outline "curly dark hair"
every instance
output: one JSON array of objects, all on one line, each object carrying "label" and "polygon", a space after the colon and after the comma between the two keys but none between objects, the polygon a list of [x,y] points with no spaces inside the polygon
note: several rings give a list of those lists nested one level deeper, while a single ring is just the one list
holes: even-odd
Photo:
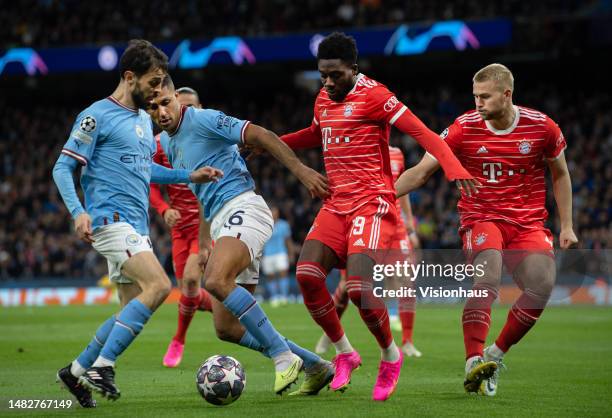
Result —
[{"label": "curly dark hair", "polygon": [[319,45],[317,56],[317,60],[326,59],[339,59],[347,64],[352,65],[356,64],[357,60],[358,52],[355,39],[352,37],[340,32],[333,32],[333,33],[324,38]]},{"label": "curly dark hair", "polygon": [[139,39],[134,39],[129,41],[128,46],[121,57],[119,67],[120,75],[123,79],[126,70],[134,72],[137,76],[141,76],[149,71],[149,70],[159,68],[166,72],[168,68],[168,58],[166,54],[147,40]]}]

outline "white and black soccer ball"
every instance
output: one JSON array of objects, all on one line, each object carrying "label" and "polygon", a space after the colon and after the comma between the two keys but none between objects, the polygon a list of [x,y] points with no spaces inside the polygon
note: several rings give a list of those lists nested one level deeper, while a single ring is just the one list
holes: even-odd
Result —
[{"label": "white and black soccer ball", "polygon": [[214,355],[206,360],[200,367],[197,372],[196,381],[197,388],[202,397],[208,402],[215,405],[227,405],[237,400],[241,395],[246,385],[246,376],[242,365],[233,357],[221,355]]},{"label": "white and black soccer ball", "polygon": [[92,132],[96,129],[96,121],[94,117],[92,116],[86,116],[81,120],[80,124],[80,128],[82,131],[87,133]]}]

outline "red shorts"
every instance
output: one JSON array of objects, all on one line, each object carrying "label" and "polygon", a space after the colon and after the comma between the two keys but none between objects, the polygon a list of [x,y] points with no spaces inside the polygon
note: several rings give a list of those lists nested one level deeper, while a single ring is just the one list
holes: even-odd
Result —
[{"label": "red shorts", "polygon": [[528,229],[502,221],[498,222],[488,221],[486,222],[474,223],[471,227],[463,229],[461,233],[463,244],[463,248],[467,251],[470,262],[481,251],[488,249],[494,249],[504,253],[504,262],[511,272],[531,253],[542,253],[554,258],[553,239],[552,233],[544,227],[533,229]]},{"label": "red shorts", "polygon": [[187,259],[190,254],[199,254],[199,224],[195,224],[182,229],[174,228],[172,230],[172,255],[174,270],[177,278],[182,280]]},{"label": "red shorts", "polygon": [[396,230],[397,217],[395,203],[379,196],[351,213],[343,215],[332,212],[323,207],[319,212],[305,240],[317,240],[333,250],[340,260],[338,268],[343,268],[346,264],[347,257],[352,254],[365,253],[375,250],[389,249]]}]

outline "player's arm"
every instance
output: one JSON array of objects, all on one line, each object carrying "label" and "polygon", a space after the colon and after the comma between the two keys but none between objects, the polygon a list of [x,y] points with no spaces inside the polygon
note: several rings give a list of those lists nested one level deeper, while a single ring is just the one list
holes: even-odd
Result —
[{"label": "player's arm", "polygon": [[62,153],[54,165],[53,172],[53,178],[63,200],[75,223],[75,230],[80,239],[88,243],[94,242],[92,235],[92,224],[91,217],[87,214],[78,197],[73,178],[73,173],[78,164],[77,160]]},{"label": "player's arm", "polygon": [[321,131],[316,120],[314,118],[310,126],[301,130],[291,133],[283,135],[280,138],[288,147],[294,150],[299,149],[307,149],[321,146],[322,142]]},{"label": "player's arm", "polygon": [[206,166],[193,171],[191,171],[184,169],[171,169],[156,163],[152,163],[151,168],[151,183],[164,184],[189,183],[198,183],[217,182],[223,175],[222,170]]},{"label": "player's arm", "polygon": [[199,262],[200,268],[204,271],[209,257],[212,250],[212,239],[210,233],[210,223],[206,221],[204,215],[204,211],[202,206],[198,201],[199,215],[199,233],[198,237],[199,247]]},{"label": "player's arm", "polygon": [[416,223],[410,202],[408,194],[407,194],[398,198],[401,208],[406,217],[405,222],[406,229],[410,240],[414,248],[420,248],[420,241],[416,232],[415,227]]},{"label": "player's arm", "polygon": [[415,115],[406,107],[404,106],[393,119],[392,124],[402,132],[411,136],[430,154],[436,159],[444,171],[446,177],[450,180],[458,180],[467,191],[473,190],[476,191],[476,186],[480,184],[473,177],[461,164],[448,145],[448,144],[432,131]]},{"label": "player's arm", "polygon": [[290,147],[280,140],[278,136],[272,132],[260,126],[251,123],[246,128],[243,140],[245,144],[264,149],[291,171],[304,185],[309,191],[312,197],[325,198],[328,194],[328,189],[327,180],[324,176],[302,163],[297,157]]},{"label": "player's arm", "polygon": [[426,153],[418,164],[405,171],[400,175],[395,184],[396,192],[396,196],[399,197],[403,196],[421,187],[429,178],[433,174],[440,168],[439,162],[430,155]]},{"label": "player's arm", "polygon": [[78,165],[87,166],[94,152],[103,124],[103,116],[94,106],[90,106],[78,115],[72,127],[70,135],[63,147],[61,153],[54,166],[52,175],[55,183],[67,208],[75,222],[75,230],[80,239],[88,243],[93,243],[92,219],[81,204],[77,194],[73,178],[73,173]]},{"label": "player's arm", "polygon": [[561,248],[566,249],[577,243],[578,240],[573,230],[572,211],[572,191],[570,175],[563,150],[557,157],[548,161],[548,166],[551,172],[553,181],[553,192],[560,218],[561,228],[559,238]]}]

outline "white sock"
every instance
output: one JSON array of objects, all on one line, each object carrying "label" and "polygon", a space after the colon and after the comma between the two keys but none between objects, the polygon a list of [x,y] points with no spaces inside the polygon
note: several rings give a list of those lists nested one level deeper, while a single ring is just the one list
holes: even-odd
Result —
[{"label": "white sock", "polygon": [[81,366],[76,359],[71,363],[70,372],[73,376],[78,377],[82,376],[85,373],[86,369]]},{"label": "white sock", "polygon": [[114,367],[115,363],[116,362],[107,359],[100,356],[98,356],[98,357],[93,364],[92,367],[105,367],[109,366]]},{"label": "white sock", "polygon": [[476,359],[481,358],[483,357],[479,356],[472,356],[466,360],[465,371],[467,374],[469,370],[470,370],[472,362]]},{"label": "white sock", "polygon": [[337,354],[345,353],[349,353],[354,351],[354,349],[346,336],[347,335],[343,335],[340,340],[336,342],[332,342],[335,348]]},{"label": "white sock", "polygon": [[397,362],[400,358],[400,353],[398,348],[394,341],[392,341],[390,345],[386,348],[385,349],[381,349],[381,358],[383,361],[390,362]]},{"label": "white sock", "polygon": [[285,371],[294,361],[296,356],[290,351],[286,351],[276,355],[273,359],[275,366],[275,371],[280,372]]},{"label": "white sock", "polygon": [[486,349],[487,357],[491,357],[492,360],[497,361],[501,360],[505,354],[495,343]]}]

